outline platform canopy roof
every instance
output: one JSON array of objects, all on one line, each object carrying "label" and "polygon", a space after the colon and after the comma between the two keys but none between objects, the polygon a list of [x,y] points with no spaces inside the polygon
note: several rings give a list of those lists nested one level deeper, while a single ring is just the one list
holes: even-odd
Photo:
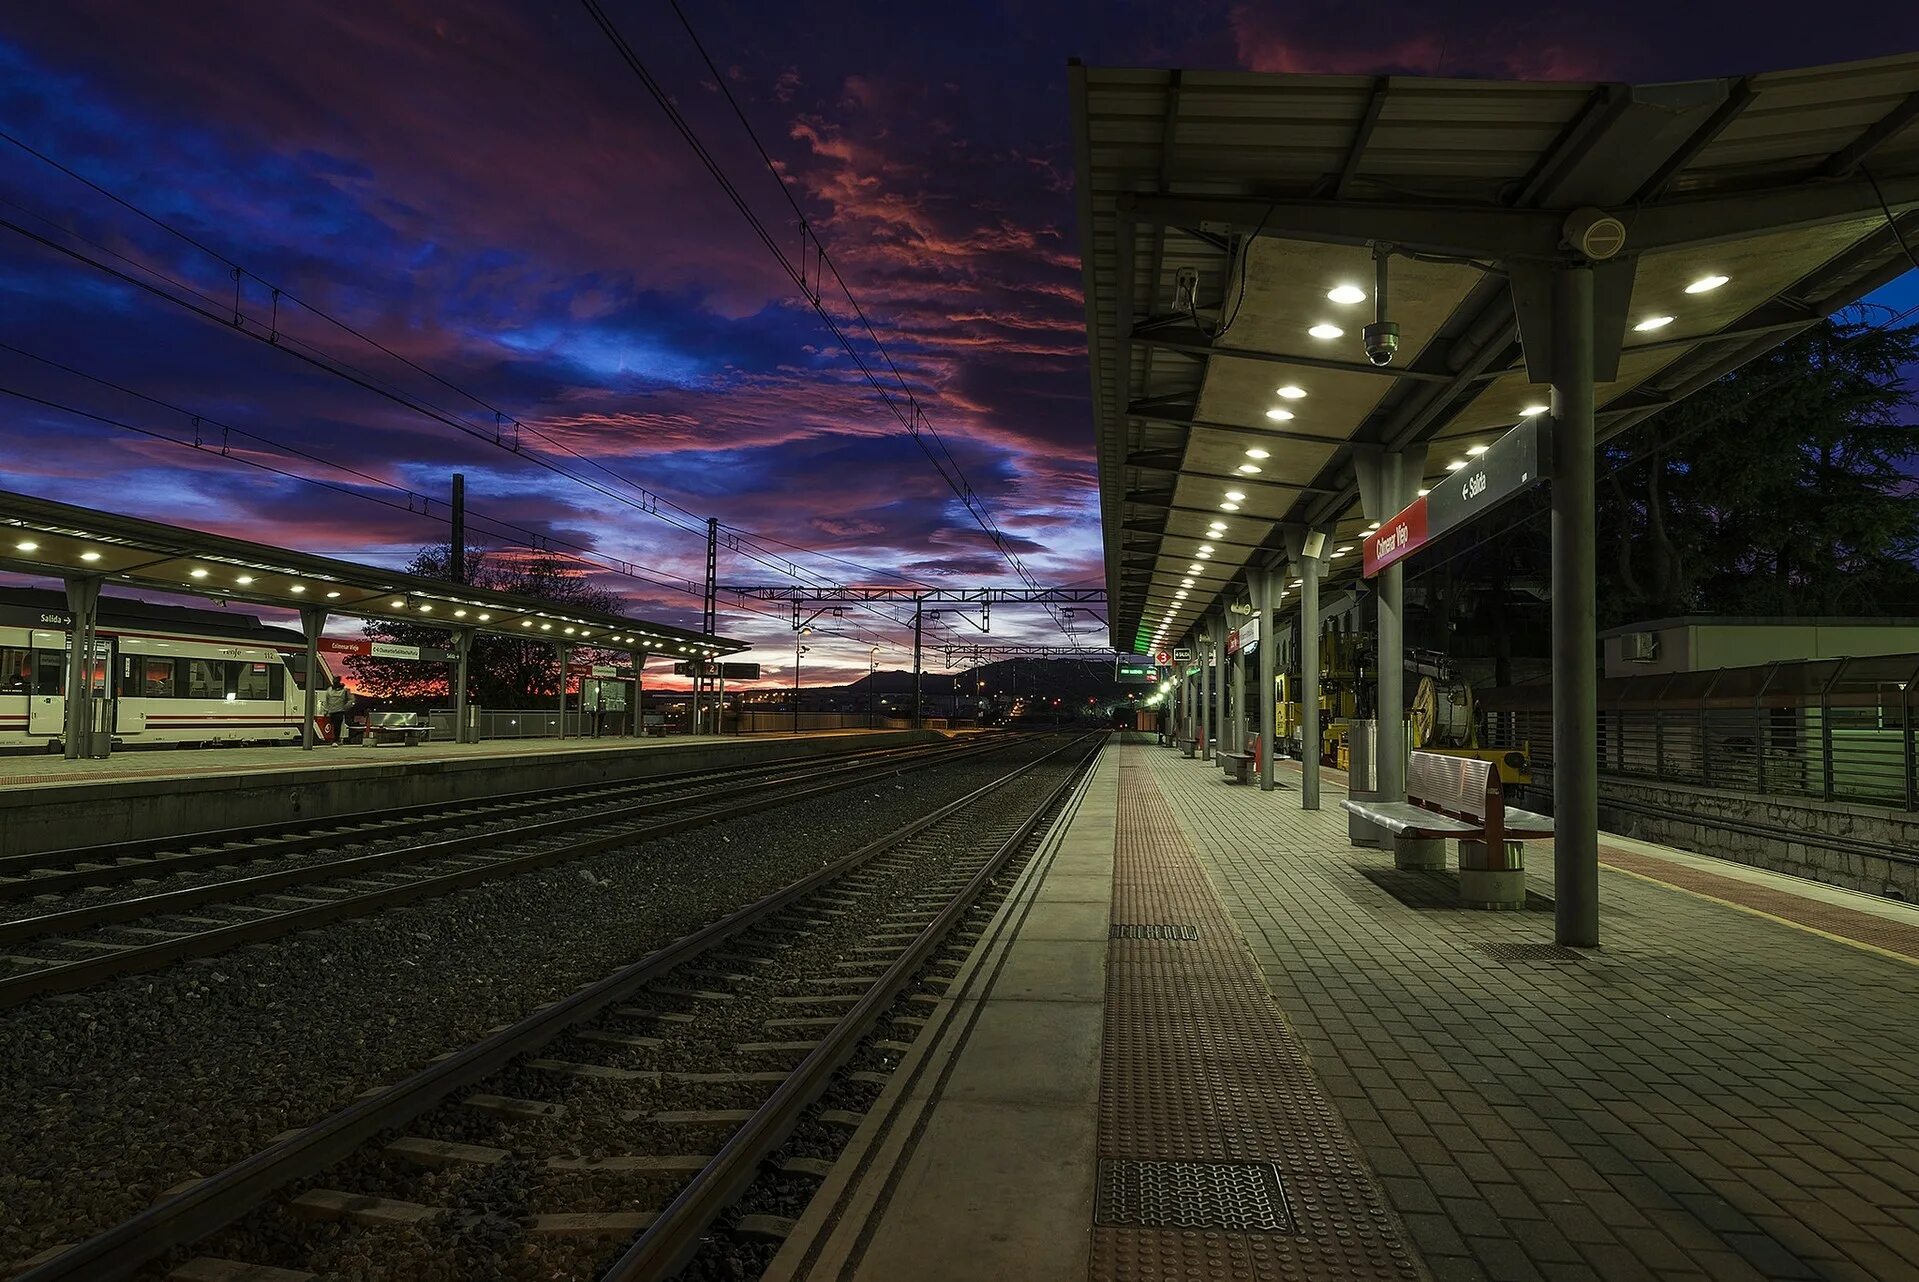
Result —
[{"label": "platform canopy roof", "polygon": [[335,614],[497,634],[522,639],[652,653],[706,655],[738,652],[746,643],[638,619],[409,574],[0,491],[0,569],[61,578],[87,575],[158,591],[296,609],[318,607]]},{"label": "platform canopy roof", "polygon": [[[1568,260],[1567,215],[1592,206],[1624,222],[1624,247],[1596,279],[1600,308],[1625,315],[1616,373],[1597,383],[1598,437],[1602,443],[1897,276],[1913,264],[1894,231],[1919,250],[1919,55],[1820,68],[1653,86],[1072,67],[1083,262],[1112,640],[1118,650],[1143,648],[1163,622],[1169,642],[1222,597],[1242,599],[1245,567],[1269,564],[1292,531],[1331,531],[1334,575],[1357,571],[1363,520],[1352,461],[1359,451],[1429,445],[1424,487],[1548,400],[1525,363],[1528,269]],[[1367,362],[1359,333],[1373,318],[1373,245],[1392,244],[1387,316],[1403,330],[1399,358],[1383,370]]]}]

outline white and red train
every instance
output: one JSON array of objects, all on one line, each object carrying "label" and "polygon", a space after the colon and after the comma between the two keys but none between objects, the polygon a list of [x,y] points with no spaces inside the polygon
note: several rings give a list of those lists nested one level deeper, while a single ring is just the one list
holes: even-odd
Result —
[{"label": "white and red train", "polygon": [[[119,597],[100,597],[93,676],[94,697],[109,699],[115,744],[125,746],[295,742],[300,739],[304,704],[305,642],[298,631],[271,626],[250,615],[152,604]],[[62,593],[0,587],[0,750],[48,750],[63,738],[70,620]],[[331,682],[322,657],[321,679]]]}]

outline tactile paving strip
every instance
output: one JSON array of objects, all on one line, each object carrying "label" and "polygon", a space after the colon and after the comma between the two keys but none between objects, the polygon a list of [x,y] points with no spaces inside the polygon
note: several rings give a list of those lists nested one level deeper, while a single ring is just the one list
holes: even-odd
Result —
[{"label": "tactile paving strip", "polygon": [[1281,1231],[1095,1223],[1090,1275],[1094,1282],[1176,1279],[1186,1282],[1339,1279],[1343,1282],[1414,1282],[1422,1276],[1414,1254],[1271,997],[1257,968],[1148,770],[1133,764],[1133,750],[1122,750],[1112,918],[1115,923],[1180,922],[1197,927],[1197,939],[1114,938],[1109,942],[1099,1128],[1102,1170],[1116,1162],[1255,1166],[1283,1183],[1282,1204],[1291,1226]]}]

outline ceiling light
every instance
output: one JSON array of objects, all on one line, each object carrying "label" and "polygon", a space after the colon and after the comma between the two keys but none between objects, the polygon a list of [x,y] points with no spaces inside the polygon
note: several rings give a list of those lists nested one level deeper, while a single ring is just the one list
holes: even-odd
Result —
[{"label": "ceiling light", "polygon": [[1208,559],[1211,557],[1212,553],[1208,551],[1203,551],[1196,554],[1200,559]]},{"label": "ceiling light", "polygon": [[1187,588],[1194,586],[1195,580],[1189,577],[1180,579],[1180,586]]},{"label": "ceiling light", "polygon": [[1635,331],[1644,332],[1656,330],[1672,323],[1675,318],[1670,315],[1662,315],[1650,317],[1637,323],[1633,327]]},{"label": "ceiling light", "polygon": [[1240,504],[1233,502],[1224,502],[1220,504],[1221,510],[1232,512],[1240,511]]},{"label": "ceiling light", "polygon": [[341,594],[338,590],[333,591],[328,591],[326,594],[327,599],[335,599],[339,598]]},{"label": "ceiling light", "polygon": [[1291,587],[1295,587],[1295,588],[1303,586],[1303,580],[1299,579],[1295,579],[1288,585]]},{"label": "ceiling light", "polygon": [[37,551],[39,546],[36,542],[29,540],[23,540],[15,544],[17,550],[27,553]]},{"label": "ceiling light", "polygon": [[1274,408],[1266,411],[1266,417],[1270,420],[1278,422],[1292,421],[1295,417],[1292,411],[1281,408]]},{"label": "ceiling light", "polygon": [[1519,411],[1522,417],[1533,417],[1548,411],[1549,405],[1533,404],[1524,407]]},{"label": "ceiling light", "polygon": [[490,615],[487,613],[482,613],[477,616],[480,622],[485,622],[490,620]]},{"label": "ceiling light", "polygon": [[195,568],[189,572],[191,578],[198,580],[207,578],[210,572],[204,568]]},{"label": "ceiling light", "polygon": [[1426,497],[1430,492],[1428,489],[1422,488],[1417,491],[1417,497]]},{"label": "ceiling light", "polygon": [[1215,546],[1209,542],[1199,545],[1198,554],[1203,555],[1209,555],[1215,550]]},{"label": "ceiling light", "polygon": [[[550,631],[552,627],[551,623],[542,623],[540,626],[540,630],[545,631]],[[684,647],[681,647],[682,652],[684,652]]]},{"label": "ceiling light", "polygon": [[1228,490],[1225,493],[1225,499],[1236,502],[1242,501],[1246,498],[1245,493],[1237,490]]},{"label": "ceiling light", "polygon": [[98,562],[101,558],[101,554],[96,551],[90,551],[80,554],[79,559],[84,562],[89,563]]},{"label": "ceiling light", "polygon": [[252,576],[244,575],[239,575],[235,580],[237,584],[243,586],[250,585],[253,581]]},{"label": "ceiling light", "polygon": [[1370,524],[1366,528],[1366,532],[1370,532],[1378,530],[1382,524],[1376,521]]},{"label": "ceiling light", "polygon": [[1296,385],[1289,384],[1276,388],[1276,394],[1285,399],[1295,400],[1304,398],[1307,394],[1304,389]]},{"label": "ceiling light", "polygon": [[1722,274],[1709,274],[1686,286],[1685,292],[1689,294],[1699,294],[1714,290],[1727,283],[1730,278]]},{"label": "ceiling light", "polygon": [[396,599],[390,602],[391,608],[398,609],[404,609],[407,603],[402,599]]},{"label": "ceiling light", "polygon": [[465,618],[467,612],[463,609],[458,609],[453,612],[455,618]]},{"label": "ceiling light", "polygon": [[1335,555],[1339,555],[1348,553],[1352,550],[1351,545],[1342,545],[1335,548]]},{"label": "ceiling light", "polygon": [[1470,456],[1477,456],[1487,452],[1488,446],[1481,444],[1468,447],[1466,452]]},{"label": "ceiling light", "polygon": [[1328,340],[1343,337],[1345,331],[1338,326],[1324,323],[1312,326],[1308,331],[1309,335],[1317,339]]},{"label": "ceiling light", "polygon": [[423,603],[417,607],[420,612],[425,613],[431,613],[433,608],[431,604]]},{"label": "ceiling light", "polygon": [[531,620],[522,620],[521,625],[524,628],[531,628],[533,625]]},{"label": "ceiling light", "polygon": [[1176,591],[1174,594],[1175,599],[1185,599],[1189,594],[1187,590],[1182,589]]},{"label": "ceiling light", "polygon": [[1446,470],[1451,471],[1456,471],[1464,468],[1467,463],[1463,460],[1456,460],[1449,462],[1446,466]]},{"label": "ceiling light", "polygon": [[1260,448],[1253,448],[1245,451],[1246,457],[1256,460],[1265,460],[1270,457],[1269,452]]},{"label": "ceiling light", "polygon": [[307,590],[306,586],[301,584],[295,584],[290,586],[289,591],[294,594],[304,594]]},{"label": "ceiling light", "polygon": [[1258,465],[1250,463],[1239,465],[1238,469],[1239,473],[1251,475],[1261,473],[1262,469]]},{"label": "ceiling light", "polygon": [[1325,296],[1332,302],[1349,305],[1364,302],[1367,297],[1366,290],[1354,284],[1346,283],[1332,288]]}]

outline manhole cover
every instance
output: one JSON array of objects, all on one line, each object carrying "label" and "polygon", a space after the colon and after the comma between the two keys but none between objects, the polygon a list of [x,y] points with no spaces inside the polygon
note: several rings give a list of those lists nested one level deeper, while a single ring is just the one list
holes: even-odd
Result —
[{"label": "manhole cover", "polygon": [[1174,924],[1112,924],[1108,936],[1114,939],[1155,939],[1198,940],[1199,932],[1197,926]]},{"label": "manhole cover", "polygon": [[1295,1228],[1276,1165],[1268,1163],[1209,1163],[1162,1161],[1100,1160],[1095,1223],[1110,1225],[1234,1230],[1245,1232],[1292,1233]]},{"label": "manhole cover", "polygon": [[1583,960],[1583,954],[1573,949],[1555,944],[1523,942],[1476,942],[1472,946],[1497,960],[1506,961],[1520,961],[1577,962]]}]

